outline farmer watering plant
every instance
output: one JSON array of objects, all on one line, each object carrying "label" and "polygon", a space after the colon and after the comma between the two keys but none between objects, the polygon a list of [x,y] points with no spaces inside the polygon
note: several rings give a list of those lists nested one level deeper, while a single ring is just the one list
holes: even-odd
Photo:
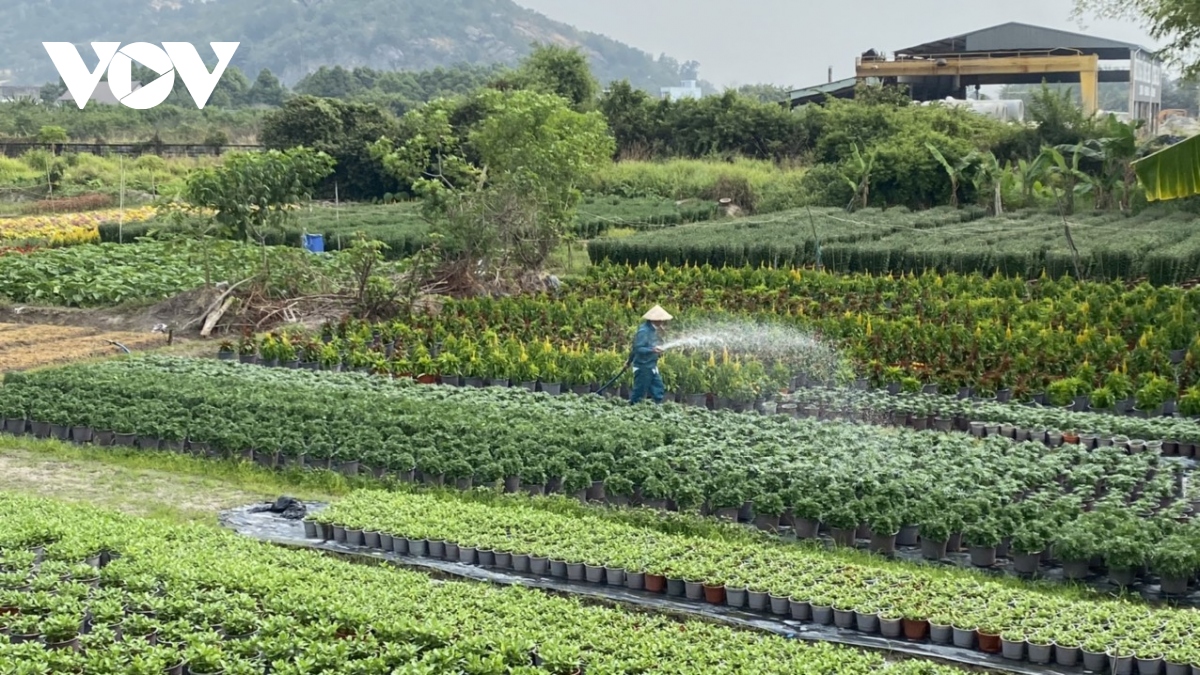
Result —
[{"label": "farmer watering plant", "polygon": [[658,367],[658,361],[663,352],[662,338],[665,333],[665,324],[674,318],[661,307],[657,305],[644,315],[643,321],[636,334],[630,356],[626,366],[633,369],[633,387],[630,402],[635,405],[648,396],[657,404],[661,404],[664,398],[665,388]]}]

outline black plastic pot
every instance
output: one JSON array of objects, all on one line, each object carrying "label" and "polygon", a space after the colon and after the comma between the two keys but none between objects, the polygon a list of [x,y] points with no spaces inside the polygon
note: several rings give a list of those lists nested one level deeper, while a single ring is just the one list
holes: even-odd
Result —
[{"label": "black plastic pot", "polygon": [[987,547],[983,546],[969,546],[969,552],[972,565],[979,567],[991,567],[995,565],[997,556],[996,547],[992,546]]},{"label": "black plastic pot", "polygon": [[1014,556],[1014,569],[1018,574],[1031,575],[1036,574],[1039,568],[1042,552],[1033,553],[1019,553]]},{"label": "black plastic pot", "polygon": [[947,541],[933,541],[926,538],[921,538],[920,543],[922,557],[928,560],[941,560],[946,557],[947,549]]}]

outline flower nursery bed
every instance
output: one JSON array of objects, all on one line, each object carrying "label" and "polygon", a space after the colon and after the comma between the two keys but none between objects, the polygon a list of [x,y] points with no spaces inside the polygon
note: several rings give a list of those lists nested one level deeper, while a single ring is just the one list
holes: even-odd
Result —
[{"label": "flower nursery bed", "polygon": [[953,573],[884,562],[858,562],[846,556],[780,544],[751,536],[685,534],[680,522],[641,523],[603,515],[557,513],[548,508],[518,502],[488,503],[429,495],[360,490],[309,517],[304,524],[306,538],[366,548],[634,590],[856,630],[893,639],[928,640],[1044,664],[1054,655],[1059,666],[1081,666],[1086,651],[1090,662],[1108,657],[1172,663],[1173,669],[1200,666],[1200,652],[1191,644],[1191,631],[1200,614],[1196,609],[1151,608],[1101,594],[1000,582],[966,572]]},{"label": "flower nursery bed", "polygon": [[303,251],[286,247],[262,247],[227,241],[170,240],[123,245],[106,243],[40,250],[23,255],[0,255],[0,297],[14,302],[86,308],[107,307],[128,303],[159,301],[203,286],[207,279],[240,279],[259,271],[266,257],[270,261],[271,287],[297,293],[327,292],[330,284],[327,276],[345,269],[346,254],[337,253],[310,259]]},{"label": "flower nursery bed", "polygon": [[1200,421],[1184,418],[1143,418],[1095,412],[1078,412],[1052,407],[991,401],[979,401],[932,393],[892,393],[885,390],[862,391],[849,388],[810,387],[797,389],[781,399],[778,412],[804,417],[858,421],[876,421],[923,430],[957,431],[970,432],[978,436],[1002,436],[1018,440],[1032,440],[1054,445],[1075,442],[1090,448],[1112,445],[1152,443],[1151,449],[1160,448],[1165,456],[1194,457],[1200,441]]},{"label": "flower nursery bed", "polygon": [[[679,394],[667,400],[695,407],[904,426],[919,430],[968,431],[977,436],[1001,436],[1015,440],[1040,442],[1053,446],[1074,442],[1089,448],[1117,445],[1140,452],[1147,443],[1167,456],[1193,458],[1200,443],[1200,418],[1164,417],[1151,418],[1095,412],[1079,412],[1031,403],[1019,404],[931,393],[893,392],[887,389],[872,389],[861,379],[852,387],[822,387],[805,385],[781,390],[775,399],[742,402],[715,394]],[[410,367],[402,376],[426,384],[484,387],[515,387],[556,396],[569,393],[584,395],[598,391],[600,383],[577,385],[510,379],[506,368],[495,379],[478,377],[414,375]],[[335,363],[264,358],[259,353],[238,355],[240,363],[293,369],[361,372],[392,377],[391,368],[373,360],[373,366],[354,366],[357,357],[340,351],[337,343],[313,344],[292,352],[305,356],[331,347],[337,351]],[[552,372],[597,372],[588,365],[578,364],[606,358],[614,366],[619,360],[608,359],[608,355],[564,352],[555,356]],[[726,369],[748,373],[756,364],[735,359],[711,364],[672,362],[706,379]],[[262,342],[277,341],[275,349],[291,350],[288,335],[271,334],[262,338]],[[544,350],[537,344],[529,349],[519,345],[515,351],[539,361]],[[774,383],[782,389],[789,380],[787,367]],[[613,385],[604,395],[621,396],[625,393]],[[219,354],[223,360],[233,360],[236,354],[230,350]]]},{"label": "flower nursery bed", "polygon": [[[434,343],[448,335],[472,335],[472,326],[534,333],[516,335],[526,341],[556,336],[554,329],[566,325],[592,345],[623,344],[642,307],[658,303],[678,315],[680,324],[717,313],[739,321],[772,320],[806,330],[836,346],[879,386],[908,379],[954,393],[967,386],[984,396],[1010,388],[1015,399],[1026,400],[1059,380],[1078,379],[1069,383],[1079,397],[1106,386],[1109,373],[1120,372],[1136,387],[1124,393],[1107,389],[1119,400],[1145,387],[1144,373],[1175,382],[1177,356],[1181,386],[1186,389],[1200,381],[1200,289],[1055,280],[955,274],[870,275],[759,268],[596,265],[579,280],[570,279],[543,309],[529,298],[474,300],[444,306],[441,313],[415,325],[434,333]],[[1158,381],[1145,397],[1165,399]]]},{"label": "flower nursery bed", "polygon": [[824,523],[837,543],[851,547],[857,534],[871,538],[871,549],[886,554],[915,536],[929,558],[942,559],[952,539],[970,547],[974,564],[989,568],[1004,548],[1032,574],[1041,558],[1060,561],[1071,579],[1087,576],[1090,564],[1129,584],[1144,565],[1163,577],[1166,592],[1181,593],[1200,569],[1200,549],[1193,545],[1200,496],[1182,459],[1112,447],[1061,446],[853,424],[704,411],[678,406],[636,406],[595,397],[555,397],[512,390],[433,387],[353,373],[327,373],[263,368],[209,360],[147,356],[6,376],[0,391],[0,415],[8,432],[250,460],[268,467],[326,469],[458,487],[489,486],[509,492],[559,493],[580,499],[704,513],[770,530],[786,525],[809,537]]},{"label": "flower nursery bed", "polygon": [[948,675],[964,671],[925,660],[886,661],[882,655],[833,645],[811,643],[699,621],[681,621],[517,588],[433,579],[422,573],[342,561],[315,552],[288,550],[207,526],[170,524],[53,500],[0,493],[5,528],[0,533],[0,670],[17,673],[74,672],[152,675],[171,673],[246,675],[261,673],[342,672],[383,675],[396,672],[537,673],[636,673],[664,667],[680,673],[892,673],[896,675]]},{"label": "flower nursery bed", "polygon": [[[461,562],[456,551],[452,558],[443,547],[443,557],[418,556],[409,551],[398,553],[391,548],[376,548],[305,536],[307,525],[271,512],[268,505],[254,504],[223,511],[220,518],[222,526],[248,537],[290,548],[317,549],[342,558],[367,562],[387,562],[432,574],[504,585],[518,585],[564,595],[651,611],[659,615],[708,620],[735,627],[756,629],[799,640],[839,644],[889,652],[890,657],[917,657],[963,665],[977,672],[1005,672],[1020,675],[1067,675],[1077,670],[1050,664],[1042,665],[1020,662],[976,650],[924,640],[897,639],[791,618],[791,614],[778,615],[731,607],[726,603],[718,604],[689,600],[686,595],[676,596],[632,588],[630,582],[637,579],[627,574],[622,585],[571,580],[567,577],[533,573],[527,565],[522,573],[509,565],[503,568]],[[309,502],[306,506],[309,514],[319,513],[327,505]]]},{"label": "flower nursery bed", "polygon": [[1170,209],[1151,208],[1132,216],[1109,211],[1079,212],[1072,216],[1072,227],[1080,233],[1076,257],[1061,236],[1061,217],[1057,212],[1023,209],[989,218],[983,208],[956,209],[944,207],[929,210],[865,209],[848,214],[841,208],[800,209],[700,225],[685,225],[668,232],[645,232],[633,236],[590,242],[588,253],[592,262],[611,261],[623,264],[671,262],[676,263],[801,267],[820,262],[829,270],[900,275],[928,270],[1013,274],[1026,278],[1071,276],[1081,272],[1089,278],[1113,279],[1148,278],[1155,284],[1179,284],[1196,277],[1200,240],[1195,235],[1195,216]]},{"label": "flower nursery bed", "polygon": [[[435,312],[419,312],[377,325],[351,321],[326,326],[319,332],[256,341],[246,338],[236,349],[246,357],[326,368],[359,368],[400,375],[540,383],[565,390],[604,382],[623,365],[634,328],[646,307],[660,302],[680,318],[669,329],[673,337],[705,332],[716,322],[739,338],[730,343],[710,339],[698,348],[668,350],[661,368],[668,391],[686,398],[706,394],[747,404],[808,381],[849,383],[856,370],[877,386],[959,393],[1125,410],[1136,405],[1142,414],[1200,415],[1200,290],[1059,281],[927,275],[900,278],[757,269],[657,268],[601,265],[553,292],[516,297],[445,300]],[[232,341],[224,346],[231,356],[235,349]]]}]

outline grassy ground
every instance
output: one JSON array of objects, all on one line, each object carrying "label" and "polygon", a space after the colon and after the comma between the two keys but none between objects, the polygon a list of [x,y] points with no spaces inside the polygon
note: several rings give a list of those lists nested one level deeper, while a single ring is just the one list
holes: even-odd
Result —
[{"label": "grassy ground", "polygon": [[328,500],[349,490],[347,480],[332,474],[279,474],[245,463],[206,460],[166,453],[149,453],[138,450],[84,448],[54,441],[4,436],[0,438],[0,490],[26,493],[113,508],[139,516],[163,518],[176,521],[216,523],[220,510],[259,501],[271,501],[284,494],[307,500]]}]

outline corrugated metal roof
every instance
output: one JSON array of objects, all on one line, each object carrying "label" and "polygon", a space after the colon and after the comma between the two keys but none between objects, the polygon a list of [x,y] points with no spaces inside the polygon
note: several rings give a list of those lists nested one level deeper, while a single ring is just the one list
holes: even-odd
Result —
[{"label": "corrugated metal roof", "polygon": [[849,91],[853,91],[857,83],[857,78],[849,78],[832,82],[790,91],[789,98],[793,106],[801,104],[807,101],[818,100],[823,100],[825,95],[845,94]]},{"label": "corrugated metal roof", "polygon": [[[1077,50],[1087,53],[1099,53],[1103,57],[1107,53],[1112,59],[1127,58],[1129,50],[1152,51],[1135,44],[1016,22],[1002,24],[934,41],[906,49],[896,51],[897,54],[945,54],[967,52],[1039,51],[1062,49]],[[1125,56],[1118,56],[1122,52],[1126,52]]]}]

